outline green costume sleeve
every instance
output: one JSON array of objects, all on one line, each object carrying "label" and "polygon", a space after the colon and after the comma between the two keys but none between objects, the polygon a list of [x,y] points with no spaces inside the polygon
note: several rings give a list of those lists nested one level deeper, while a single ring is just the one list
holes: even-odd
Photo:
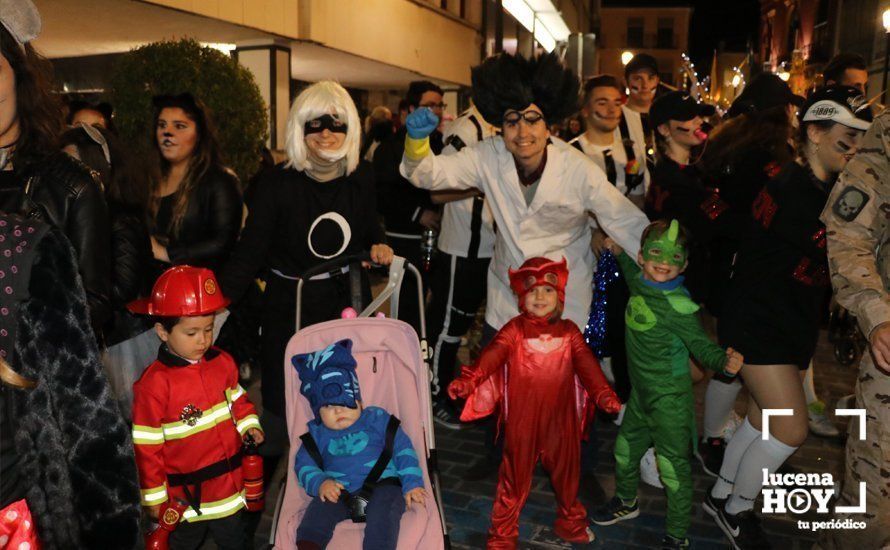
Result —
[{"label": "green costume sleeve", "polygon": [[712,342],[693,313],[684,313],[677,312],[666,319],[671,325],[671,331],[679,337],[692,355],[707,368],[717,372],[722,372],[727,361],[725,351],[719,346]]},{"label": "green costume sleeve", "polygon": [[642,270],[635,260],[630,257],[626,252],[623,252],[617,256],[616,260],[626,280],[635,277]]}]

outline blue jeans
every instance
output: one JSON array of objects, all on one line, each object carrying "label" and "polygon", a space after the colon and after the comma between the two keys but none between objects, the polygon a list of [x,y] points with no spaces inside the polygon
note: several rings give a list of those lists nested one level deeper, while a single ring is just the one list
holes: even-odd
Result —
[{"label": "blue jeans", "polygon": [[[398,539],[401,517],[405,510],[405,503],[401,487],[393,485],[381,485],[375,489],[366,509],[366,520],[363,545],[363,550],[395,550]],[[346,506],[341,502],[332,503],[323,501],[319,498],[314,498],[309,505],[297,530],[296,537],[297,542],[306,541],[314,542],[322,548],[326,547],[332,538],[335,527],[340,521],[349,520],[349,513]]]}]

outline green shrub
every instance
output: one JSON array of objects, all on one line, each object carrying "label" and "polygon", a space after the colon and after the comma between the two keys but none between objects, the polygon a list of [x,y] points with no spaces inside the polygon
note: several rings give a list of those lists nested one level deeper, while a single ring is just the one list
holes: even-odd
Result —
[{"label": "green shrub", "polygon": [[153,109],[152,96],[189,92],[206,105],[217,128],[220,145],[227,164],[245,183],[259,166],[259,153],[267,137],[267,114],[265,105],[251,73],[227,55],[215,49],[203,47],[192,38],[178,41],[166,41],[154,43],[135,49],[122,56],[115,66],[111,80],[111,100],[115,110],[115,123],[123,137],[144,155],[152,154],[151,141],[155,135],[152,126]]}]

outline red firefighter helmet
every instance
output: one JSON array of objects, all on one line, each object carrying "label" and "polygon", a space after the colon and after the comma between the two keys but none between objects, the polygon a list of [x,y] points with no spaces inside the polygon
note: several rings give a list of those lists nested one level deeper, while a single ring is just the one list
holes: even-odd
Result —
[{"label": "red firefighter helmet", "polygon": [[565,258],[558,262],[542,257],[537,257],[526,260],[518,270],[509,269],[510,286],[520,299],[520,305],[525,294],[535,287],[545,285],[553,287],[557,292],[560,304],[565,304],[565,289],[569,274]]},{"label": "red firefighter helmet", "polygon": [[213,273],[210,269],[182,265],[173,267],[164,272],[154,284],[151,296],[130,302],[126,307],[133,313],[164,317],[175,317],[208,315],[226,307],[231,301],[224,297]]}]

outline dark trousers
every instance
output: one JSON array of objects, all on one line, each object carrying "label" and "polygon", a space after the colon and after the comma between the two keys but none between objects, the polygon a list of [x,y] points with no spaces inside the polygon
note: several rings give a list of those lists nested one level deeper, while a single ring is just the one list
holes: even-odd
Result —
[{"label": "dark trousers", "polygon": [[[414,275],[406,270],[400,292],[398,318],[412,326],[420,336],[420,319],[417,284]],[[410,239],[395,237],[388,235],[387,239],[395,254],[404,258],[421,272],[423,280],[423,291],[425,297],[425,290],[429,282],[429,272],[424,271],[420,247],[421,243],[420,238]]]},{"label": "dark trousers", "polygon": [[[366,509],[366,520],[363,544],[363,550],[395,550],[398,539],[401,517],[405,510],[405,503],[401,487],[396,485],[380,485],[375,489]],[[332,538],[335,527],[340,522],[349,520],[349,513],[345,504],[341,501],[334,503],[324,502],[319,498],[314,498],[309,505],[297,530],[296,542],[310,541],[322,548],[326,547]]]},{"label": "dark trousers", "polygon": [[608,298],[606,308],[606,337],[610,354],[612,371],[615,379],[614,390],[623,404],[629,399],[631,386],[628,370],[625,336],[625,314],[630,295],[628,287],[623,277],[621,275],[607,288]]},{"label": "dark trousers", "polygon": [[430,280],[432,295],[426,318],[430,345],[433,349],[433,371],[439,381],[433,388],[435,396],[441,400],[447,399],[447,387],[454,378],[461,337],[467,333],[486,294],[489,258],[464,258],[440,252],[433,266]]},{"label": "dark trousers", "polygon": [[169,541],[170,550],[195,550],[201,546],[209,532],[217,547],[221,550],[244,550],[248,549],[244,512],[239,511],[233,515],[218,519],[184,523],[180,523],[171,534]]}]

